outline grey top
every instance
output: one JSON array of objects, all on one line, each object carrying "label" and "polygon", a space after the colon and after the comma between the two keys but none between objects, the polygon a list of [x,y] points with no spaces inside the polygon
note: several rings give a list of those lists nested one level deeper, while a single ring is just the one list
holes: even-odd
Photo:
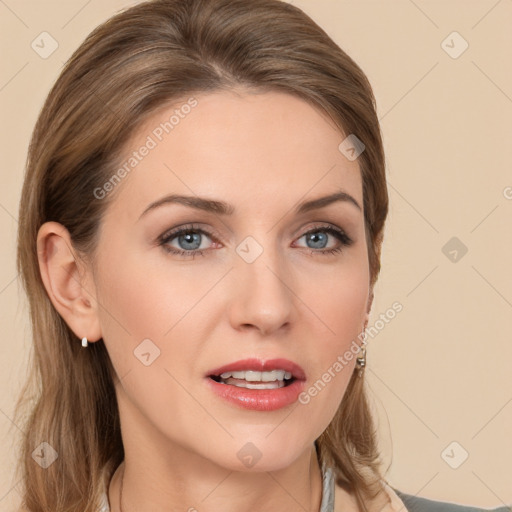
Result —
[{"label": "grey top", "polygon": [[394,488],[392,489],[402,501],[406,507],[408,512],[512,512],[512,505],[506,505],[495,508],[488,509],[476,507],[449,502],[444,502],[416,496],[404,493]]},{"label": "grey top", "polygon": [[320,512],[334,512],[334,494],[335,486],[334,475],[332,469],[323,467],[322,469],[323,475],[323,488]]}]

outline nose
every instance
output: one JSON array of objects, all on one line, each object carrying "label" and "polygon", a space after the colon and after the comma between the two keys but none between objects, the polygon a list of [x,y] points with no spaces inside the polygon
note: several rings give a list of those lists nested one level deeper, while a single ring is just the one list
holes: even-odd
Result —
[{"label": "nose", "polygon": [[237,330],[257,330],[263,335],[268,335],[289,327],[293,319],[292,316],[295,311],[294,302],[295,298],[290,281],[290,274],[285,268],[275,251],[265,250],[256,260],[250,263],[237,256],[235,267],[231,273],[233,285],[233,291],[230,298],[229,311],[229,317],[232,327]]}]

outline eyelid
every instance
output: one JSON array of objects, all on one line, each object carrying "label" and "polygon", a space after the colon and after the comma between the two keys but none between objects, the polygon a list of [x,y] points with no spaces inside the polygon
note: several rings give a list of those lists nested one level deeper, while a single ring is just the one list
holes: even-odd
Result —
[{"label": "eyelid", "polygon": [[171,237],[175,237],[181,232],[197,232],[205,235],[211,238],[219,239],[217,232],[213,229],[208,228],[208,229],[200,227],[200,224],[196,223],[185,223],[174,227],[167,230],[161,235],[158,238],[158,242],[163,242]]}]

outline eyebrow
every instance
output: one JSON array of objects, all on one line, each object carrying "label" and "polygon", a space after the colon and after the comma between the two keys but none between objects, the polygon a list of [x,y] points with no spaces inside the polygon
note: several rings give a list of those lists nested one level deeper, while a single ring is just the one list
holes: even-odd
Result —
[{"label": "eyebrow", "polygon": [[[233,215],[235,212],[235,207],[223,201],[192,196],[170,194],[150,204],[140,215],[139,220],[150,211],[167,204],[180,204],[189,207],[221,215]],[[362,211],[361,207],[354,197],[344,191],[340,191],[336,193],[300,203],[294,210],[295,214],[300,214],[325,207],[336,202],[345,202],[353,205]]]}]

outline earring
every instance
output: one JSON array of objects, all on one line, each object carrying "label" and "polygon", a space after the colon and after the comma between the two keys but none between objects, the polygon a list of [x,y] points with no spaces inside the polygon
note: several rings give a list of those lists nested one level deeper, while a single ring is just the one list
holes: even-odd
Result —
[{"label": "earring", "polygon": [[82,347],[86,347],[88,346],[88,342],[86,337],[83,337],[82,340]]},{"label": "earring", "polygon": [[[366,365],[366,350],[365,346],[362,345],[360,348],[360,353],[363,355],[358,356],[356,360],[358,369],[358,377],[362,377],[363,372]],[[367,336],[366,333],[367,322],[366,321],[362,332],[363,334],[363,342],[366,343]]]}]

